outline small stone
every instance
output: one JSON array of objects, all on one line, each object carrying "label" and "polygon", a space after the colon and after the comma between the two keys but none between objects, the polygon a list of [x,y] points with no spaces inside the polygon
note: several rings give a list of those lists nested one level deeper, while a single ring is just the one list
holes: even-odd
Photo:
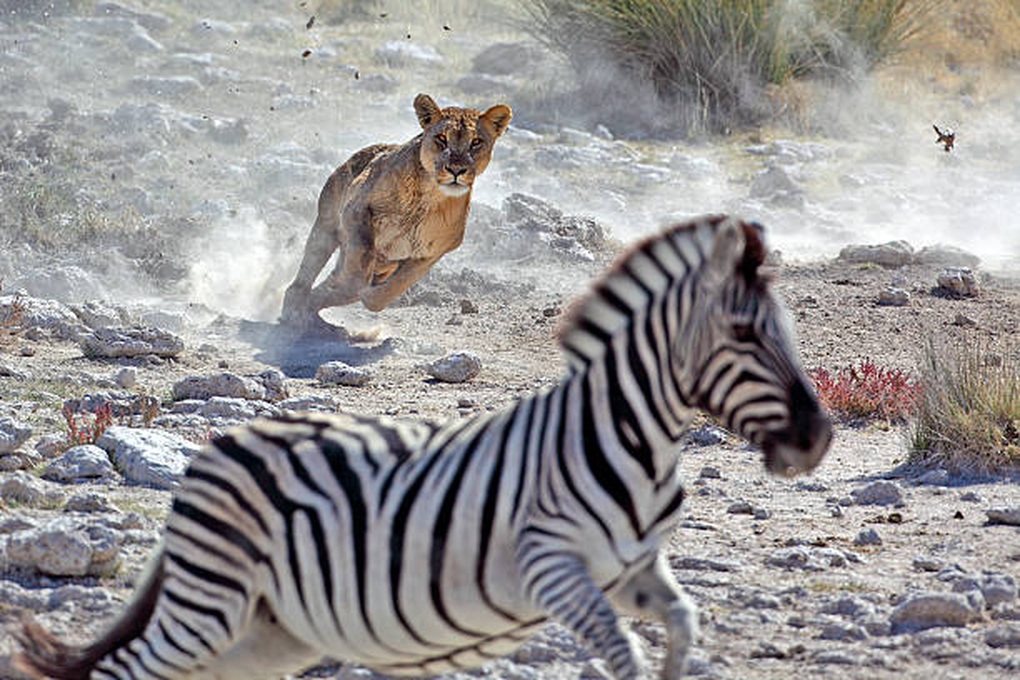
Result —
[{"label": "small stone", "polygon": [[968,593],[921,593],[911,597],[896,607],[889,618],[894,634],[917,631],[935,627],[962,626],[981,618],[984,602],[978,591]]},{"label": "small stone", "polygon": [[968,267],[947,267],[937,277],[938,292],[955,297],[977,297],[980,292],[980,286],[972,270]]},{"label": "small stone", "polygon": [[838,641],[847,641],[852,642],[866,639],[868,636],[867,632],[859,625],[853,623],[841,621],[835,621],[827,624],[823,629],[820,635],[820,639]]},{"label": "small stone", "polygon": [[727,513],[732,514],[753,514],[754,508],[750,502],[743,500],[732,503],[727,509]]},{"label": "small stone", "polygon": [[117,373],[115,377],[115,381],[118,386],[123,389],[129,389],[135,386],[137,382],[137,369],[134,367],[122,367]]},{"label": "small stone", "polygon": [[170,358],[178,356],[186,346],[181,338],[168,331],[150,327],[136,326],[134,327],[109,327],[98,329],[84,335],[80,342],[81,349],[85,356],[93,358],[109,358],[151,356]]},{"label": "small stone", "polygon": [[945,560],[939,558],[928,556],[915,556],[912,562],[912,565],[915,570],[927,572],[938,572],[945,568],[946,565]]},{"label": "small stone", "polygon": [[479,313],[479,309],[473,301],[469,299],[461,299],[459,305],[460,303],[460,314],[475,314]]},{"label": "small stone", "polygon": [[32,435],[33,431],[31,427],[26,424],[9,417],[0,417],[0,454],[13,452],[19,448]]},{"label": "small stone", "polygon": [[988,519],[988,524],[1003,524],[1016,526],[1020,526],[1020,506],[1015,506],[1011,507],[1006,507],[990,508],[985,511]]},{"label": "small stone", "polygon": [[1014,623],[1008,623],[989,629],[985,635],[985,641],[988,646],[995,648],[1020,648],[1020,624]]},{"label": "small stone", "polygon": [[714,446],[725,442],[727,438],[727,433],[719,427],[711,426],[705,426],[689,431],[686,435],[687,440],[696,446],[706,447],[710,446]]},{"label": "small stone", "polygon": [[70,483],[82,481],[113,479],[116,475],[114,467],[110,461],[106,451],[96,445],[86,444],[71,448],[55,459],[44,469],[41,476],[45,479],[59,482]]},{"label": "small stone", "polygon": [[267,393],[265,386],[255,379],[224,372],[212,375],[198,375],[188,376],[175,383],[172,388],[172,394],[175,401],[190,399],[208,400],[213,397],[229,397],[256,400],[266,399]]},{"label": "small stone", "polygon": [[883,541],[877,531],[873,527],[860,532],[854,540],[854,545],[860,546],[881,545]]},{"label": "small stone", "polygon": [[838,259],[845,262],[864,264],[875,264],[886,267],[900,267],[912,262],[914,255],[914,250],[910,244],[901,240],[878,245],[849,245],[843,248],[838,255]]},{"label": "small stone", "polygon": [[721,479],[721,473],[718,467],[712,466],[703,466],[699,474],[699,478],[714,479]]},{"label": "small stone", "polygon": [[68,499],[64,507],[65,512],[102,513],[120,513],[120,509],[111,503],[108,498],[99,493],[91,492],[87,492],[74,495]]},{"label": "small stone", "polygon": [[977,325],[975,320],[961,313],[957,313],[954,319],[953,325],[961,327],[973,327]]},{"label": "small stone", "polygon": [[340,361],[330,361],[319,366],[316,371],[315,377],[320,383],[347,386],[364,386],[372,380],[372,374],[368,370],[352,366]]},{"label": "small stone", "polygon": [[904,289],[889,286],[880,291],[877,301],[879,305],[886,306],[904,306],[909,304],[910,300],[910,292]]},{"label": "small stone", "polygon": [[422,367],[432,377],[442,382],[457,383],[465,382],[472,379],[480,372],[482,365],[480,357],[475,353],[468,351],[457,351]]},{"label": "small stone", "polygon": [[854,502],[859,505],[865,505],[900,506],[904,503],[901,489],[896,483],[885,480],[879,480],[859,489],[852,490],[850,494]]}]

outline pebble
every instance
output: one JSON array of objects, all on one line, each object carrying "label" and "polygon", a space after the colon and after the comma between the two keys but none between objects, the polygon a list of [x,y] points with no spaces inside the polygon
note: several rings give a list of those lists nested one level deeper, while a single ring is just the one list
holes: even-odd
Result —
[{"label": "pebble", "polygon": [[890,617],[893,633],[913,632],[935,627],[952,626],[962,626],[981,618],[984,602],[979,592],[972,591],[968,593],[919,593],[910,597],[895,608]]},{"label": "pebble", "polygon": [[881,480],[872,483],[862,488],[851,490],[850,495],[854,503],[861,505],[901,506],[904,504],[902,491],[896,483],[886,480]]},{"label": "pebble", "polygon": [[860,546],[881,545],[883,541],[877,531],[873,528],[860,531],[854,541],[854,545]]},{"label": "pebble", "polygon": [[475,353],[468,351],[458,351],[423,366],[424,370],[431,376],[437,380],[450,383],[460,383],[468,381],[477,376],[482,367],[481,359]]},{"label": "pebble", "polygon": [[151,327],[137,326],[133,327],[108,327],[95,330],[83,336],[79,343],[83,353],[89,358],[124,358],[144,356],[154,356],[162,358],[173,358],[181,354],[185,348],[185,343],[181,338],[171,332]]},{"label": "pebble", "polygon": [[1003,524],[1007,525],[1020,526],[1020,506],[1012,506],[1008,507],[1002,507],[990,508],[985,511],[988,519],[988,524]]},{"label": "pebble", "polygon": [[879,305],[888,306],[905,306],[909,304],[910,300],[910,292],[902,288],[888,286],[880,291],[877,301]]},{"label": "pebble", "polygon": [[82,481],[107,480],[116,478],[116,471],[107,454],[102,448],[90,444],[86,444],[71,448],[53,460],[43,471],[41,476],[46,479],[58,482],[71,483]]},{"label": "pebble", "polygon": [[980,286],[972,270],[968,267],[948,267],[937,275],[937,284],[939,292],[958,297],[977,297],[980,292]]},{"label": "pebble", "polygon": [[372,378],[371,372],[365,369],[351,366],[341,361],[330,361],[321,365],[316,369],[315,378],[319,383],[346,386],[363,386],[369,383]]},{"label": "pebble", "polygon": [[6,417],[0,417],[0,454],[13,452],[23,445],[31,436],[33,432],[32,427],[13,418]]}]

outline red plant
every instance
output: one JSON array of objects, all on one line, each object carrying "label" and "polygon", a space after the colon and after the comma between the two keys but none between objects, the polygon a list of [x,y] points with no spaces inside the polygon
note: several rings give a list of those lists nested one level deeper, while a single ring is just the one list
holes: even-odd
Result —
[{"label": "red plant", "polygon": [[68,441],[71,446],[76,446],[86,444],[95,444],[106,430],[114,421],[112,405],[107,402],[97,407],[90,420],[85,413],[81,414],[66,406],[62,410],[68,429]]},{"label": "red plant", "polygon": [[881,368],[870,359],[865,359],[859,365],[846,367],[833,372],[820,368],[808,371],[821,401],[834,415],[849,420],[882,420],[890,422],[903,422],[914,412],[921,394],[921,386],[913,377],[899,369]]}]

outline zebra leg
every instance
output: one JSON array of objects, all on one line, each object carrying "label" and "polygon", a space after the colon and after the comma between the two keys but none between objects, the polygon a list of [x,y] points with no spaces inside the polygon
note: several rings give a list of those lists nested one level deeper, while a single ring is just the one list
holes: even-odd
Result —
[{"label": "zebra leg", "polygon": [[323,657],[322,653],[293,636],[280,624],[265,602],[261,601],[257,607],[252,620],[245,629],[244,636],[218,656],[196,676],[196,680],[275,680],[291,673],[296,673],[316,663]]},{"label": "zebra leg", "polygon": [[668,640],[668,648],[661,676],[665,680],[673,680],[682,676],[691,647],[697,634],[697,609],[695,604],[676,582],[661,557],[657,556],[648,566],[633,576],[620,590],[613,594],[612,601],[623,611],[642,618],[657,618],[666,625]]},{"label": "zebra leg", "polygon": [[635,650],[616,613],[588,572],[583,562],[577,556],[564,553],[545,553],[528,560],[526,553],[521,556],[523,576],[528,595],[536,605],[587,643],[600,656],[607,661],[614,676],[620,680],[635,680],[638,675],[638,663]]}]

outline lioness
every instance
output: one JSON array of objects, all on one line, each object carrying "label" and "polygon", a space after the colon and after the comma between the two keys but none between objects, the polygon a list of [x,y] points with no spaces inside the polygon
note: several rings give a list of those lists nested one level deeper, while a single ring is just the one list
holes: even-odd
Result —
[{"label": "lioness", "polygon": [[[403,145],[375,144],[356,152],[330,176],[320,194],[317,218],[308,239],[297,275],[285,293],[281,322],[307,327],[324,323],[317,314],[322,309],[361,301],[368,310],[380,311],[424,275],[435,262],[462,243],[473,183],[488,165],[495,140],[504,132],[512,117],[511,107],[500,103],[483,112],[456,107],[440,108],[429,95],[419,94],[413,104],[423,132]],[[342,249],[336,267],[321,284],[311,286],[337,247]]]}]

